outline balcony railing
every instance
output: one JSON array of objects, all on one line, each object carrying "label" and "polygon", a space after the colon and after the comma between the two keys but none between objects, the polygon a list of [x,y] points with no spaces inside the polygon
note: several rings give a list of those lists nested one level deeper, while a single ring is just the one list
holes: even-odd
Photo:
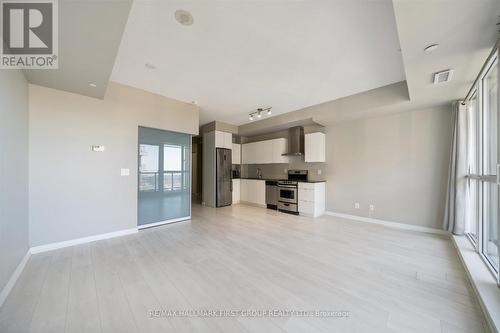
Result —
[{"label": "balcony railing", "polygon": [[190,175],[190,171],[163,171],[163,188],[160,188],[161,181],[159,172],[139,172],[139,191],[144,192],[158,192],[162,191],[165,192],[184,191],[189,189]]}]

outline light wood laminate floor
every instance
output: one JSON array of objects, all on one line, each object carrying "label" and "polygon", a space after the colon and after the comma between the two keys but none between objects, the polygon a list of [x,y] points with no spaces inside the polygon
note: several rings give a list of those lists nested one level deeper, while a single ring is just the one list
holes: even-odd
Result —
[{"label": "light wood laminate floor", "polygon": [[[0,313],[0,332],[120,332],[432,332],[486,332],[486,324],[451,241],[443,236],[399,230],[326,216],[316,219],[288,215],[269,210],[242,205],[216,209],[194,205],[193,220],[145,230],[133,235],[76,246],[32,256]],[[254,309],[350,311],[349,318],[283,317],[232,317],[218,318],[151,316],[151,310],[237,310]]]}]

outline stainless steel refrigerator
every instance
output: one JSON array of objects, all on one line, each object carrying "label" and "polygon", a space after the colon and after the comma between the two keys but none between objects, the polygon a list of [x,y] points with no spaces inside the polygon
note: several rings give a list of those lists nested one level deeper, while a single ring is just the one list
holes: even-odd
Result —
[{"label": "stainless steel refrigerator", "polygon": [[232,153],[230,149],[218,148],[216,150],[216,207],[228,206],[232,204],[232,181],[231,177],[232,171]]}]

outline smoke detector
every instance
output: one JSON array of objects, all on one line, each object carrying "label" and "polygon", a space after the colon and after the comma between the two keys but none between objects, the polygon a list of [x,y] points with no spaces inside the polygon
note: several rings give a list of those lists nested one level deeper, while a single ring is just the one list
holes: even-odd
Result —
[{"label": "smoke detector", "polygon": [[185,10],[180,9],[175,11],[175,18],[180,24],[188,26],[193,24],[194,23],[194,19],[192,15],[192,14]]},{"label": "smoke detector", "polygon": [[436,84],[447,82],[449,82],[451,79],[453,72],[452,68],[447,70],[441,71],[434,74],[434,79],[433,83]]}]

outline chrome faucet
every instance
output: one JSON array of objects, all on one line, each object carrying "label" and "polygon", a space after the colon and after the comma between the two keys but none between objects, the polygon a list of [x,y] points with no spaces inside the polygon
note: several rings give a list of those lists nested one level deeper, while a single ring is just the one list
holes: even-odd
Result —
[{"label": "chrome faucet", "polygon": [[259,168],[257,168],[257,175],[258,179],[262,179],[262,170]]}]

